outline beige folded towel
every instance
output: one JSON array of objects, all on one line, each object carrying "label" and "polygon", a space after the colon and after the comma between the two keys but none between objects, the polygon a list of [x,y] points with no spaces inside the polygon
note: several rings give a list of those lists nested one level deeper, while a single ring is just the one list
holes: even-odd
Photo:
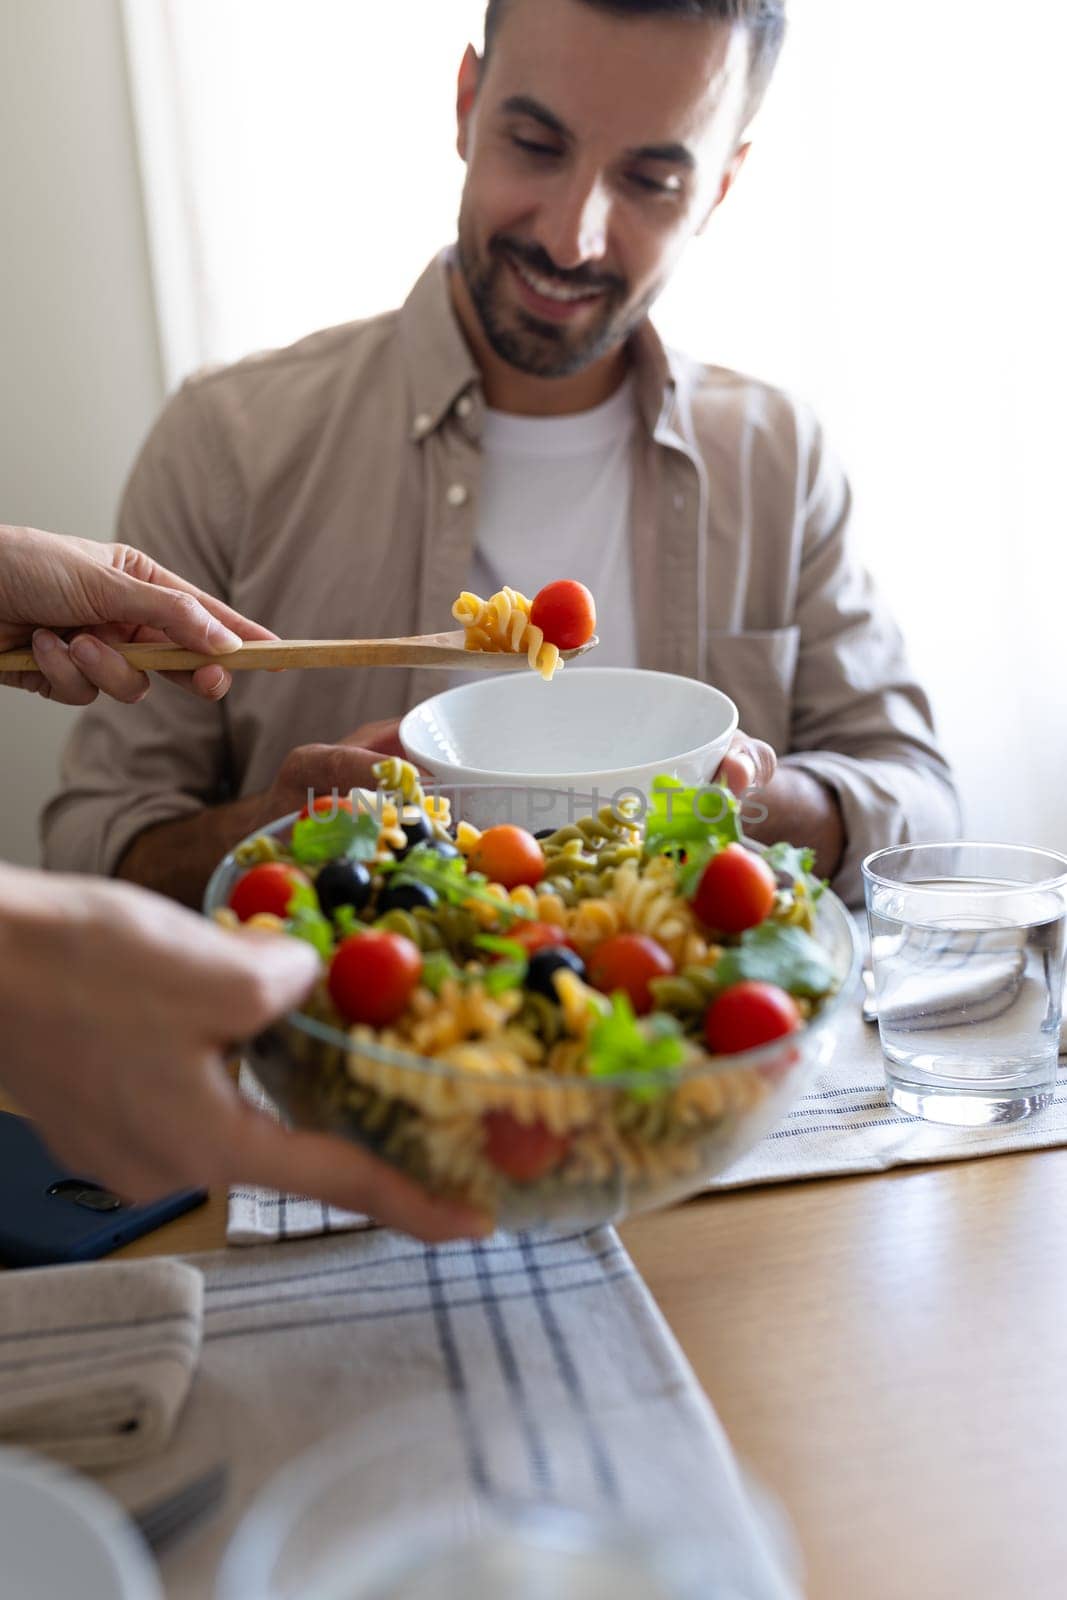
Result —
[{"label": "beige folded towel", "polygon": [[18,1444],[50,1455],[73,1466],[93,1468],[126,1464],[164,1446],[185,1400],[199,1356],[203,1313],[203,1280],[200,1271],[174,1260],[98,1263],[0,1273],[0,1444]]}]

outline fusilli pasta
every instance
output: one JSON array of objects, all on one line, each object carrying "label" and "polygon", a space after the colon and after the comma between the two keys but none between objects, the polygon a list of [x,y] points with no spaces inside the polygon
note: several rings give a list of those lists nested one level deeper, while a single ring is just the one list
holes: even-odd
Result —
[{"label": "fusilli pasta", "polygon": [[545,640],[543,631],[530,622],[531,602],[516,590],[506,587],[486,601],[466,590],[455,603],[452,615],[465,629],[465,647],[469,650],[526,654],[530,667],[549,681],[564,665],[557,647]]}]

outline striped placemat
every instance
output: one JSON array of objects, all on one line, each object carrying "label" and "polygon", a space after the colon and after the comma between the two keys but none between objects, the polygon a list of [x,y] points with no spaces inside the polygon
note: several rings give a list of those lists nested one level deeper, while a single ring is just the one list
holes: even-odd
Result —
[{"label": "striped placemat", "polygon": [[220,1459],[230,1464],[230,1493],[217,1521],[162,1560],[170,1600],[202,1600],[211,1595],[221,1554],[244,1510],[277,1470],[313,1446],[352,1430],[338,1469],[355,1475],[340,1504],[345,1526],[371,1539],[384,1520],[443,1506],[455,1526],[473,1528],[497,1506],[543,1503],[620,1516],[632,1525],[703,1535],[709,1555],[709,1591],[754,1600],[785,1600],[798,1594],[755,1508],[717,1419],[614,1231],[516,1235],[431,1249],[384,1230],[197,1256],[205,1287],[202,1357],[190,1401],[171,1446],[159,1460],[103,1480],[129,1504],[144,1504]]},{"label": "striped placemat", "polygon": [[1061,1057],[1054,1103],[1043,1111],[1018,1122],[986,1128],[957,1128],[914,1119],[891,1105],[886,1096],[883,1058],[876,1027],[863,1022],[858,1007],[841,1018],[833,1060],[777,1126],[749,1153],[712,1183],[712,1189],[728,1189],[757,1184],[878,1171],[897,1166],[973,1158],[1020,1150],[1047,1148],[1067,1142],[1067,1060]]}]

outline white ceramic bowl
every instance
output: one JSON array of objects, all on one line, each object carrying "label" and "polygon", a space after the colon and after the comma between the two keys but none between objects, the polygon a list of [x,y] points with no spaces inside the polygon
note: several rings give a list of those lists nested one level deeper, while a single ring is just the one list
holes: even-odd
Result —
[{"label": "white ceramic bowl", "polygon": [[153,1558],[117,1502],[89,1479],[28,1452],[4,1450],[0,1452],[0,1595],[16,1600],[164,1600]]},{"label": "white ceramic bowl", "polygon": [[448,784],[494,784],[598,794],[605,805],[623,788],[646,794],[653,778],[662,772],[694,787],[712,779],[738,727],[738,710],[722,692],[691,678],[642,670],[585,667],[566,670],[548,684],[532,673],[479,679],[441,693],[415,707],[401,722],[400,740],[411,759]]}]

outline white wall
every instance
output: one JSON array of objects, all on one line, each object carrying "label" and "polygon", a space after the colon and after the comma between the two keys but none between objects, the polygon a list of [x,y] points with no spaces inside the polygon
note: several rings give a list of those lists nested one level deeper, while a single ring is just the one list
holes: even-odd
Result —
[{"label": "white wall", "polygon": [[[163,397],[118,0],[0,0],[0,330],[0,521],[35,525],[85,536],[110,537],[120,489],[138,446]],[[37,860],[36,815],[43,797],[53,785],[58,748],[74,713],[27,695],[0,691],[0,858],[29,864]]]}]

